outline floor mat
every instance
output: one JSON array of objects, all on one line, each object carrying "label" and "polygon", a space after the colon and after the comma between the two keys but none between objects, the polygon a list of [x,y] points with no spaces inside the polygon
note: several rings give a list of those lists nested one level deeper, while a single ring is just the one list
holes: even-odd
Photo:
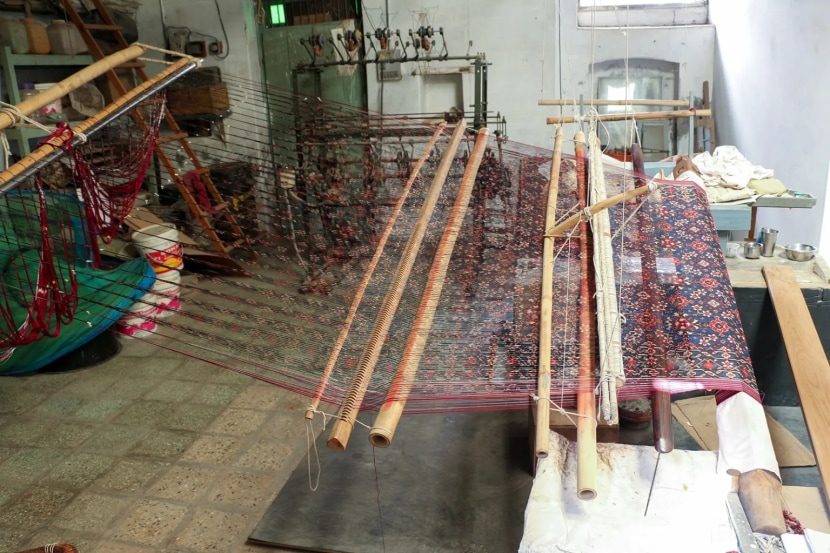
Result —
[{"label": "floor mat", "polygon": [[[403,419],[390,448],[373,450],[363,427],[357,427],[345,453],[325,448],[328,431],[322,432],[317,441],[322,469],[319,487],[315,493],[309,489],[307,458],[303,459],[249,538],[254,542],[301,550],[344,553],[383,553],[469,552],[482,553],[516,551],[522,538],[524,512],[532,484],[528,435],[528,415],[526,411],[412,416]],[[367,416],[363,423],[372,423]]]}]

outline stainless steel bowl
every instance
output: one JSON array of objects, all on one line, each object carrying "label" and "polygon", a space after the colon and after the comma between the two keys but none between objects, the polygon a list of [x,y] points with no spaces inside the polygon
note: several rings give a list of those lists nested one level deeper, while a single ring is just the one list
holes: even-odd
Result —
[{"label": "stainless steel bowl", "polygon": [[789,260],[800,261],[806,261],[810,260],[815,256],[816,248],[810,245],[798,243],[794,244],[789,244],[783,247]]},{"label": "stainless steel bowl", "polygon": [[748,242],[744,244],[744,255],[746,259],[757,259],[760,257],[761,249],[761,245],[756,242]]}]

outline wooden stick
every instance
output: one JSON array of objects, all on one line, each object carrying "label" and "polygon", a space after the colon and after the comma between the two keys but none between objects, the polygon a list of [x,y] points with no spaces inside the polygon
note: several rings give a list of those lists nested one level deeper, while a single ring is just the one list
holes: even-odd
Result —
[{"label": "wooden stick", "polygon": [[[48,89],[16,105],[19,111],[27,116],[38,111],[47,105],[57,100],[86,83],[124,63],[142,56],[145,52],[144,48],[138,45],[132,45],[125,49],[104,58],[88,66],[80,71],[57,83]],[[15,116],[10,112],[3,110],[0,114],[0,130],[14,126],[18,123]]]},{"label": "wooden stick", "polygon": [[[597,495],[596,486],[597,453],[596,444],[596,407],[594,399],[593,356],[592,308],[589,282],[590,260],[590,245],[588,225],[583,221],[580,236],[580,247],[581,281],[579,324],[580,350],[578,372],[577,409],[578,416],[577,425],[577,495],[579,499],[588,500],[594,499]],[[586,166],[584,149],[585,143],[584,135],[580,130],[575,135],[575,145],[577,180],[580,206],[585,207],[587,200],[587,187],[585,171]]]},{"label": "wooden stick", "polygon": [[[688,110],[652,112],[645,112],[621,114],[601,114],[592,117],[602,122],[635,120],[646,120],[691,117],[695,116],[700,117],[708,117],[712,115],[711,110],[699,109],[701,110],[690,109]],[[546,121],[548,125],[574,123],[587,118],[583,117],[564,116],[562,117],[548,117]]]},{"label": "wooden stick", "polygon": [[830,502],[830,412],[827,408],[827,392],[830,388],[830,365],[792,268],[781,265],[765,265],[763,271],[780,327],[799,397],[802,409],[821,475],[825,496]]},{"label": "wooden stick", "polygon": [[380,308],[370,337],[358,365],[353,379],[326,445],[333,449],[344,450],[348,442],[361,405],[396,311],[402,297],[405,287],[426,232],[427,227],[447,177],[466,126],[463,118],[457,125],[453,133],[448,147],[437,169],[432,183],[425,199],[390,286]]},{"label": "wooden stick", "polygon": [[434,320],[434,316],[439,302],[453,250],[467,211],[479,167],[486,149],[489,133],[488,128],[482,128],[478,134],[475,145],[466,167],[455,203],[436,251],[426,286],[399,365],[383,405],[369,433],[370,442],[375,446],[384,448],[390,445],[404,409]]},{"label": "wooden stick", "polygon": [[[550,445],[550,398],[551,384],[550,380],[553,286],[554,262],[554,237],[546,234],[543,239],[542,277],[537,378],[537,406],[536,410],[534,451],[535,455],[534,468],[539,460],[548,456]],[[564,131],[561,126],[556,129],[551,165],[546,209],[545,228],[549,228],[555,224],[561,162],[564,138]]]},{"label": "wooden stick", "polygon": [[687,98],[676,100],[635,99],[625,100],[596,99],[584,100],[565,99],[543,100],[539,100],[537,105],[544,106],[577,106],[581,105],[588,106],[621,106],[619,105],[642,106],[677,107],[689,107],[690,104]]},{"label": "wooden stick", "polygon": [[[641,186],[621,193],[599,202],[588,207],[589,213],[593,215],[603,210],[636,197],[649,193],[650,191],[648,186]],[[570,230],[585,217],[584,211],[580,211],[564,221],[559,223],[550,230],[548,234],[555,237],[560,235],[564,232]],[[654,183],[659,189],[659,183]]]},{"label": "wooden stick", "polygon": [[343,327],[340,332],[330,355],[319,384],[304,417],[309,420],[313,419],[340,353],[350,330],[355,316],[364,295],[367,287],[381,258],[386,244],[415,180],[439,137],[446,127],[446,123],[442,122],[438,126],[412,170],[380,238],[376,250],[359,287],[353,299]]},{"label": "wooden stick", "polygon": [[[120,109],[160,81],[169,77],[191,63],[189,59],[181,59],[152,78],[137,86],[93,116],[88,118],[73,128],[74,133],[85,133],[90,128]],[[7,169],[0,173],[0,185],[7,183],[30,167],[34,165],[57,148],[62,147],[68,140],[68,135],[64,135],[53,138]]]}]

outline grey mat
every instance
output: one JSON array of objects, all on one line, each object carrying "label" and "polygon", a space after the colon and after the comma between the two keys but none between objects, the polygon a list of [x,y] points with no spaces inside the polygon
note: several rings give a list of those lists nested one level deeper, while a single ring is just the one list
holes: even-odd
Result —
[{"label": "grey mat", "polygon": [[[423,415],[403,418],[391,448],[373,450],[368,441],[366,428],[357,427],[345,452],[330,451],[325,447],[328,431],[322,433],[317,441],[322,468],[319,490],[310,492],[307,461],[303,459],[249,538],[254,542],[291,549],[343,553],[433,553],[501,553],[517,550],[522,534],[524,513],[531,486],[527,411],[467,414]],[[375,474],[375,462],[382,513],[379,513]]]}]

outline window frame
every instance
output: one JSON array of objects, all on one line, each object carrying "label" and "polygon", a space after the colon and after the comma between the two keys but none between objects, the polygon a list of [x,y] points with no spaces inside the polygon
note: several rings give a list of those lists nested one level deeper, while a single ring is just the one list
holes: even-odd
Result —
[{"label": "window frame", "polygon": [[[683,26],[708,24],[709,0],[667,0],[663,2],[656,0],[591,0],[577,0],[577,25],[582,28],[612,28],[652,26]],[[604,2],[618,2],[618,5],[593,5]]]}]

